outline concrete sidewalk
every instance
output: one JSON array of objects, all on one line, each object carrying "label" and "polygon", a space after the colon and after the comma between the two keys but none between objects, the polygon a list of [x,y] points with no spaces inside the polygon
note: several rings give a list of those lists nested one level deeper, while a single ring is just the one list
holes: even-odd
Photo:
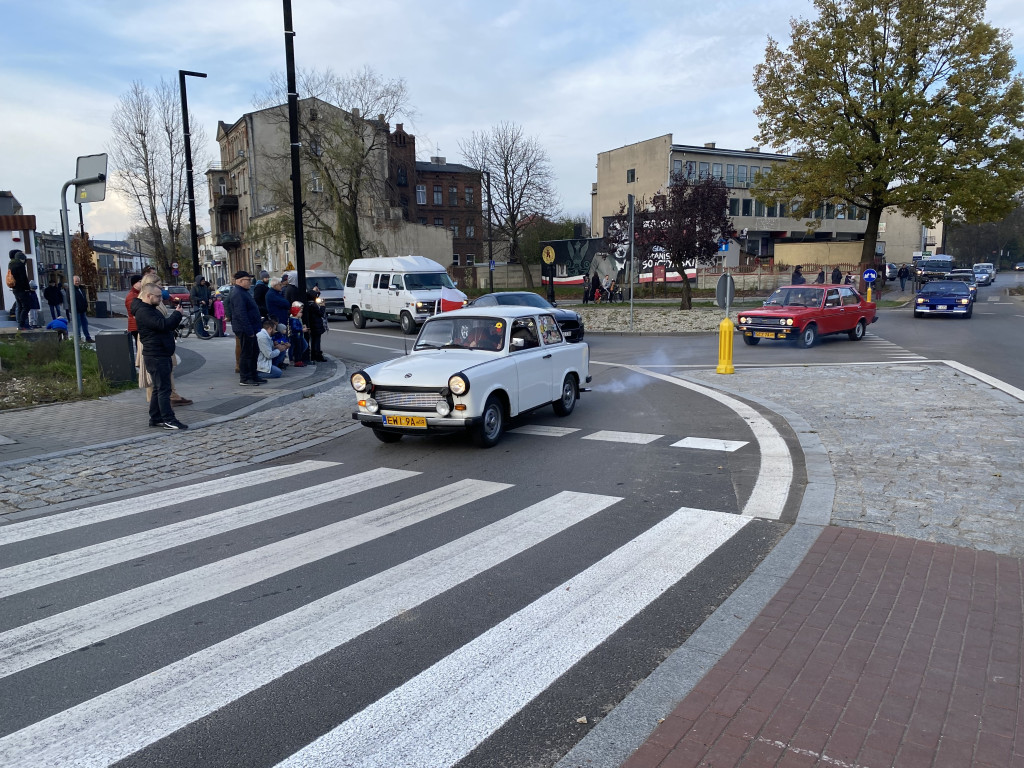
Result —
[{"label": "concrete sidewalk", "polygon": [[[260,410],[294,401],[334,385],[344,378],[345,367],[336,360],[300,368],[289,366],[282,377],[256,387],[240,387],[238,374],[234,372],[235,338],[230,336],[223,338],[199,339],[194,336],[176,341],[178,361],[174,371],[175,386],[179,394],[194,401],[192,405],[174,407],[177,418],[192,429],[206,427]],[[0,466],[32,458],[52,457],[94,446],[152,435],[159,431],[148,426],[148,408],[144,390],[133,388],[113,396],[90,401],[63,403],[6,411],[0,417]],[[124,330],[125,319],[113,318],[105,320],[90,319],[90,328],[94,334],[103,330]]]}]

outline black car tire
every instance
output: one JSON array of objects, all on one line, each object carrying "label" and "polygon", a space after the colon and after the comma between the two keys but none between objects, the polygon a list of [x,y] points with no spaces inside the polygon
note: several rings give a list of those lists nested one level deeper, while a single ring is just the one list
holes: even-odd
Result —
[{"label": "black car tire", "polygon": [[849,338],[854,341],[858,341],[862,339],[866,332],[866,326],[864,321],[860,320],[855,327],[848,332]]},{"label": "black car tire", "polygon": [[391,432],[379,429],[373,429],[374,436],[380,441],[384,443],[390,444],[399,442],[402,438],[402,433]]},{"label": "black car tire", "polygon": [[499,398],[492,395],[486,400],[480,423],[475,428],[473,434],[474,443],[480,448],[491,448],[499,442],[503,433],[505,415],[503,406]]},{"label": "black car tire", "polygon": [[743,335],[743,340],[745,344],[751,346],[755,346],[760,343],[761,339],[751,336]]},{"label": "black car tire", "polygon": [[410,335],[416,332],[416,322],[408,312],[402,312],[400,316],[400,324],[402,332],[407,335]]},{"label": "black car tire", "polygon": [[818,334],[816,324],[810,322],[801,332],[798,343],[802,348],[809,348],[813,347],[818,338]]},{"label": "black car tire", "polygon": [[575,376],[568,374],[563,381],[560,399],[553,403],[553,408],[554,412],[557,416],[564,417],[570,415],[574,409],[578,396],[578,388]]},{"label": "black car tire", "polygon": [[917,319],[921,318],[923,315],[915,309],[913,312],[913,316],[916,320]]},{"label": "black car tire", "polygon": [[365,329],[366,321],[362,313],[358,307],[352,309],[352,321],[355,328],[360,329]]},{"label": "black car tire", "polygon": [[972,317],[973,313],[973,304],[964,315],[965,319],[969,319]]}]

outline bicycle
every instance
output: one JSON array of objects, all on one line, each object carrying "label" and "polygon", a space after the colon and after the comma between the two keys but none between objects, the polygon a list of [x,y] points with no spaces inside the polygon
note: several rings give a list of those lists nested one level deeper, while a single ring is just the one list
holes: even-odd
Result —
[{"label": "bicycle", "polygon": [[218,320],[208,313],[203,311],[203,307],[198,307],[182,312],[184,318],[175,331],[176,338],[186,338],[191,335],[194,330],[198,339],[207,340],[215,336]]}]

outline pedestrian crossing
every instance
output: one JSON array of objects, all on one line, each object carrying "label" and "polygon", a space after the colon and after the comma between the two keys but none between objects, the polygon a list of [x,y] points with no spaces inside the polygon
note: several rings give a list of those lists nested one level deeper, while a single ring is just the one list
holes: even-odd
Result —
[{"label": "pedestrian crossing", "polygon": [[[747,551],[773,523],[742,515],[683,507],[660,510],[637,507],[621,496],[567,489],[553,492],[483,479],[446,481],[411,470],[382,467],[355,472],[336,462],[312,461],[259,470],[187,486],[9,525],[0,531],[0,607],[0,765],[8,766],[103,766],[130,759],[139,764],[203,764],[212,747],[235,732],[221,729],[225,711],[243,711],[245,723],[268,719],[259,692],[284,687],[306,667],[361,646],[371,634],[382,642],[431,605],[462,612],[461,624],[474,627],[478,610],[462,602],[477,587],[488,605],[498,601],[505,614],[402,680],[364,706],[348,712],[341,700],[336,718],[288,754],[268,758],[267,765],[448,766],[463,761],[525,709],[543,699],[550,686],[669,592],[685,595],[687,579],[699,569],[704,583],[719,571],[705,563],[725,546]],[[292,705],[319,711],[333,696],[330,680],[322,690],[290,690]],[[240,487],[282,491],[259,502],[233,503]],[[205,500],[204,509],[185,520],[175,513],[184,498]],[[418,642],[445,646],[446,633],[422,625]],[[253,595],[277,595],[279,611],[250,607]],[[163,558],[163,565],[140,579],[135,566],[149,558]],[[561,551],[581,560],[578,569],[567,570]],[[284,740],[289,724],[272,719]],[[372,667],[376,642],[361,663]],[[119,537],[117,528],[130,525],[138,529]],[[723,584],[733,584],[736,574],[723,573]],[[213,547],[228,538],[232,547]]]},{"label": "pedestrian crossing", "polygon": [[[666,436],[662,434],[606,430],[599,430],[579,437],[583,440],[640,445],[651,444]],[[701,450],[731,452],[748,445],[749,441],[724,440],[715,438],[686,437],[670,444],[671,447],[687,448]],[[565,437],[582,431],[580,429],[528,424],[516,427],[510,434],[519,434],[550,437]]]},{"label": "pedestrian crossing", "polygon": [[870,347],[873,354],[879,354],[890,360],[899,361],[926,360],[926,357],[910,351],[894,343],[884,339],[869,331],[868,330],[861,342]]}]

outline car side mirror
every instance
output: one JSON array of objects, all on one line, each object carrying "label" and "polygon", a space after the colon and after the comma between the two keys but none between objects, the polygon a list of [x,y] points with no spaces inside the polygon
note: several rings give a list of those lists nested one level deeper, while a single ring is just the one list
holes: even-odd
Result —
[{"label": "car side mirror", "polygon": [[525,348],[526,340],[522,338],[511,338],[510,346],[514,348],[519,349]]}]

